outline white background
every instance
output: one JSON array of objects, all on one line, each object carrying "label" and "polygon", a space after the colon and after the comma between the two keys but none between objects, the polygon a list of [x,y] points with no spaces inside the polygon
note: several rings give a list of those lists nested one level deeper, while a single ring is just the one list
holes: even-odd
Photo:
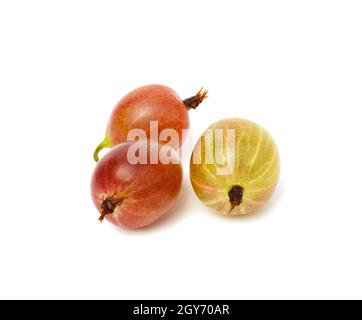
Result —
[{"label": "white background", "polygon": [[[2,1],[0,5],[0,132],[1,136],[0,185],[0,298],[151,298],[155,299],[200,298],[250,299],[255,298],[362,298],[362,203],[361,136],[362,78],[362,1],[133,1]],[[257,214],[237,219],[220,217],[204,206],[194,195],[188,179],[188,159],[184,159],[184,185],[177,203],[168,216],[151,228],[138,231],[122,230],[97,220],[98,214],[90,198],[90,177],[95,164],[92,158],[93,149],[102,140],[109,115],[116,102],[131,89],[149,83],[165,83],[186,98],[203,86],[209,89],[209,97],[196,112],[190,111],[193,142],[214,121],[228,117],[245,117],[260,123],[270,131],[278,144],[282,160],[282,176],[276,193],[267,206]]]}]

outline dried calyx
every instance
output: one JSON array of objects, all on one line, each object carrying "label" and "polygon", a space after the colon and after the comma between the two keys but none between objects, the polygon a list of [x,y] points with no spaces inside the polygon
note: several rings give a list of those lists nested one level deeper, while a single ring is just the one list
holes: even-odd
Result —
[{"label": "dried calyx", "polygon": [[206,89],[202,88],[201,88],[196,95],[193,96],[184,100],[183,101],[183,102],[188,110],[191,109],[196,109],[202,102],[207,96],[208,91]]},{"label": "dried calyx", "polygon": [[238,185],[234,185],[230,190],[228,193],[230,205],[231,205],[230,209],[228,213],[230,213],[235,207],[240,205],[242,203],[243,195],[243,189],[242,187]]},{"label": "dried calyx", "polygon": [[113,214],[113,213],[117,206],[118,206],[122,203],[124,199],[123,198],[119,198],[114,195],[110,196],[103,200],[100,210],[100,214],[99,221],[103,221],[105,216],[109,214]]}]

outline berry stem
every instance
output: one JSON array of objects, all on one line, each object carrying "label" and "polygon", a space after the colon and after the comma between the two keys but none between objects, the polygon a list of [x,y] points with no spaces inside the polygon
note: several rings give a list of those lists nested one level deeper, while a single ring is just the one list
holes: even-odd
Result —
[{"label": "berry stem", "polygon": [[188,110],[192,109],[196,109],[202,102],[206,97],[207,99],[208,90],[201,88],[197,93],[197,94],[191,97],[184,100],[183,101],[185,105]]},{"label": "berry stem", "polygon": [[97,146],[97,147],[94,152],[93,157],[96,162],[100,161],[99,160],[99,153],[103,148],[107,148],[112,146],[111,143],[107,137]]}]

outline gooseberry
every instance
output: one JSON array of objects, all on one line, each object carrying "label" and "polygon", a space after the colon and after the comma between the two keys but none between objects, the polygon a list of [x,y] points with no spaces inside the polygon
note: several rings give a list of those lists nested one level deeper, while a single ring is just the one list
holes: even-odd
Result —
[{"label": "gooseberry", "polygon": [[[93,174],[91,184],[91,192],[94,203],[100,214],[99,221],[106,219],[116,225],[131,228],[139,228],[147,226],[153,223],[166,213],[172,206],[181,187],[182,175],[182,169],[174,150],[166,145],[162,146],[150,141],[144,140],[136,142],[128,142],[117,145],[98,162]],[[150,163],[152,150],[159,156],[156,161]]]},{"label": "gooseberry", "polygon": [[95,151],[93,156],[96,162],[99,160],[99,153],[103,148],[112,147],[126,141],[129,133],[132,129],[139,129],[144,131],[148,139],[150,139],[150,123],[154,120],[158,125],[158,130],[173,129],[177,134],[177,139],[176,143],[170,142],[170,145],[176,149],[182,145],[184,136],[182,131],[189,128],[189,121],[188,110],[196,108],[207,96],[207,90],[202,89],[195,95],[187,99],[182,100],[175,91],[170,88],[163,85],[152,84],[140,87],[132,91],[122,98],[115,107],[109,120],[104,140],[98,146]]},{"label": "gooseberry", "polygon": [[232,118],[219,121],[210,126],[197,142],[190,161],[190,178],[194,191],[200,200],[220,213],[226,215],[241,215],[250,213],[264,205],[271,196],[277,184],[280,170],[280,161],[277,147],[270,134],[263,128],[257,124],[248,120],[236,118]]}]

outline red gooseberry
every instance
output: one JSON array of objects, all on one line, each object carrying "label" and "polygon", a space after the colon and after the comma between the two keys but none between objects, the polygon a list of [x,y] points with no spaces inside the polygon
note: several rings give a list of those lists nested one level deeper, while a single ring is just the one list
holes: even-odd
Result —
[{"label": "red gooseberry", "polygon": [[[94,203],[100,214],[99,221],[106,219],[116,225],[131,228],[139,228],[147,226],[153,223],[166,213],[172,206],[181,187],[182,175],[182,168],[178,161],[177,154],[171,147],[146,140],[135,142],[128,142],[117,145],[98,162],[93,174],[91,184],[91,192]],[[151,150],[155,150],[161,155],[156,163],[150,162]],[[169,162],[162,160],[161,156]]]},{"label": "red gooseberry", "polygon": [[120,143],[128,141],[127,136],[132,129],[140,129],[144,131],[148,139],[150,139],[150,121],[157,121],[159,130],[170,129],[175,130],[178,138],[175,144],[170,143],[171,147],[177,148],[182,145],[184,136],[182,131],[189,128],[189,121],[188,110],[196,108],[207,96],[207,90],[202,89],[195,95],[187,99],[182,100],[175,91],[168,87],[163,85],[154,84],[140,87],[132,91],[122,98],[115,107],[109,120],[104,140],[98,146],[95,151],[93,156],[96,162],[99,160],[99,153],[103,148],[112,147]]}]

